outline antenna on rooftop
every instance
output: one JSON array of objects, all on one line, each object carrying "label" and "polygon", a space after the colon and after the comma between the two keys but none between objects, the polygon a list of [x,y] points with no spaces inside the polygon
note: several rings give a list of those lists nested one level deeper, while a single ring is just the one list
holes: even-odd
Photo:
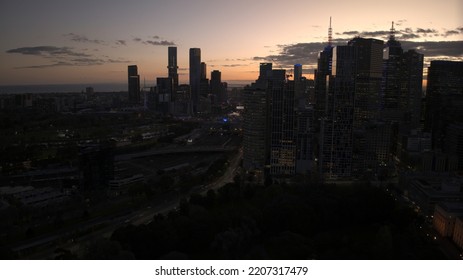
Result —
[{"label": "antenna on rooftop", "polygon": [[395,40],[395,32],[394,25],[394,21],[392,21],[392,26],[390,30],[390,38],[391,40]]},{"label": "antenna on rooftop", "polygon": [[331,46],[332,44],[332,33],[331,20],[331,16],[330,18],[330,22],[328,32],[328,45]]}]

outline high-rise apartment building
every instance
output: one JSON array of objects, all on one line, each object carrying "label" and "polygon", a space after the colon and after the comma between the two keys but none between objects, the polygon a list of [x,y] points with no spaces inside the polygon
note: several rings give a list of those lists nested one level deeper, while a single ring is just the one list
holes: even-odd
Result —
[{"label": "high-rise apartment building", "polygon": [[139,105],[141,100],[140,93],[140,77],[138,74],[138,70],[137,65],[132,65],[128,66],[128,87],[129,103],[133,105]]},{"label": "high-rise apartment building", "polygon": [[157,80],[156,92],[157,94],[157,111],[163,114],[167,114],[170,113],[170,109],[172,102],[173,91],[174,85],[173,79],[169,77],[162,78],[158,77]]},{"label": "high-rise apartment building", "polygon": [[178,87],[178,82],[179,84],[178,78],[178,74],[177,55],[177,47],[168,47],[168,67],[167,65],[168,71],[168,77],[172,79],[174,92],[175,92]]},{"label": "high-rise apartment building", "polygon": [[196,114],[198,111],[200,102],[201,80],[201,50],[198,48],[190,48],[189,55],[189,74],[190,90],[193,114]]}]

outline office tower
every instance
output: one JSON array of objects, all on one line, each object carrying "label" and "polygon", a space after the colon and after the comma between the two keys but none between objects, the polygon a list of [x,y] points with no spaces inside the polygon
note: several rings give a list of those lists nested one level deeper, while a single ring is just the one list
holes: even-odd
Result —
[{"label": "office tower", "polygon": [[445,142],[445,151],[448,155],[452,155],[458,157],[458,165],[457,169],[460,171],[463,171],[463,122],[453,123],[448,125],[447,130]]},{"label": "office tower", "polygon": [[211,72],[210,90],[211,88],[212,102],[214,104],[219,104],[223,102],[223,85],[221,79],[221,72],[217,70],[215,70]]},{"label": "office tower", "polygon": [[332,34],[331,21],[330,17],[330,23],[328,31],[328,42],[323,51],[319,53],[317,63],[317,68],[314,74],[315,74],[314,82],[315,82],[314,88],[315,96],[315,119],[321,119],[324,117],[326,110],[326,100],[328,93],[328,83],[332,68],[332,55],[333,50],[331,34]]},{"label": "office tower", "polygon": [[295,64],[294,67],[294,79],[295,87],[294,85],[295,91],[295,99],[297,100],[303,97],[302,77],[302,65],[300,64]]},{"label": "office tower", "polygon": [[205,62],[201,62],[201,72],[200,79],[202,80],[207,79],[207,64]]},{"label": "office tower", "polygon": [[428,69],[428,73],[426,99],[426,105],[425,128],[428,132],[432,132],[433,144],[433,148],[442,148],[445,141],[447,126],[454,123],[463,121],[463,62],[447,61],[431,61],[431,65]]},{"label": "office tower", "polygon": [[156,90],[157,96],[157,111],[164,115],[170,113],[170,109],[172,100],[174,84],[173,79],[169,77],[165,77],[167,78],[157,78],[157,87],[156,85],[157,92]]},{"label": "office tower", "polygon": [[256,82],[268,83],[267,82],[269,77],[270,77],[272,69],[272,63],[260,63],[259,74],[258,80]]},{"label": "office tower", "polygon": [[403,91],[404,100],[401,106],[403,109],[402,113],[404,117],[403,120],[405,124],[407,124],[410,130],[420,128],[421,116],[421,107],[423,91],[422,87],[423,81],[423,69],[424,55],[419,53],[414,50],[409,50],[402,55],[402,78],[401,83]]},{"label": "office tower", "polygon": [[356,51],[356,56],[355,83],[354,128],[363,128],[364,125],[370,121],[378,119],[379,101],[379,96],[381,87],[382,75],[383,41],[374,39],[367,39],[358,37],[348,42],[348,46],[353,47]]},{"label": "office tower", "polygon": [[267,93],[267,83],[272,71],[272,63],[261,63],[259,76],[255,83],[245,87],[243,95],[244,102],[243,143],[243,166],[246,170],[258,172],[263,175],[265,167],[269,164],[270,158],[269,154],[270,138],[270,99]]},{"label": "office tower", "polygon": [[[376,122],[378,116],[380,88],[381,90],[383,42],[379,40],[361,38],[357,37],[348,42],[348,46],[338,46],[332,49],[332,64],[331,75],[325,75],[325,86],[318,86],[326,91],[323,117],[321,119],[320,132],[319,165],[325,178],[330,179],[345,178],[361,174],[376,167],[378,160],[378,154],[383,154],[383,150],[389,147],[383,147],[387,141],[377,141],[377,146],[369,146],[368,139],[375,139],[374,133],[386,134],[382,129],[378,130]],[[327,67],[326,63],[321,63],[321,67]],[[381,148],[381,153],[376,152]]]},{"label": "office tower", "polygon": [[175,92],[178,87],[178,74],[177,55],[177,47],[168,47],[168,67],[167,65],[168,71],[168,77],[172,79],[173,83],[173,92]]},{"label": "office tower", "polygon": [[140,95],[140,77],[138,74],[138,70],[137,65],[132,65],[128,66],[128,85],[129,103],[133,105],[139,105],[141,100]]},{"label": "office tower", "polygon": [[312,106],[303,103],[299,103],[298,107],[295,112],[296,130],[296,173],[301,174],[308,174],[312,170],[314,154],[313,156],[314,149],[313,148],[314,126],[314,110]]},{"label": "office tower", "polygon": [[[320,129],[320,134],[319,163],[320,171],[326,179],[330,179],[347,178],[351,176],[352,172],[353,144],[353,131],[354,97],[356,69],[356,49],[349,46],[338,46],[333,48],[332,57],[332,75],[325,75],[325,79],[326,86],[322,86],[326,92],[323,116],[321,120]],[[326,64],[321,64],[322,67],[326,67]],[[322,73],[322,71],[318,70],[317,73]]]},{"label": "office tower", "polygon": [[418,53],[414,50],[403,51],[400,43],[395,38],[395,32],[393,24],[392,26],[389,39],[386,44],[384,49],[383,66],[383,77],[381,94],[380,109],[381,119],[387,122],[394,122],[398,124],[400,133],[407,133],[411,130],[419,128],[420,124],[421,114],[422,83],[423,73],[423,55]]},{"label": "office tower", "polygon": [[383,57],[384,60],[383,65],[383,75],[381,97],[380,105],[381,109],[381,118],[389,121],[400,122],[402,118],[401,107],[402,100],[401,85],[402,76],[401,78],[402,60],[403,50],[400,43],[395,38],[394,29],[392,26],[389,39],[385,45]]},{"label": "office tower", "polygon": [[296,141],[294,95],[294,81],[286,81],[286,70],[272,70],[268,83],[267,91],[270,98],[271,98],[270,113],[270,174],[279,176],[282,175],[294,175],[296,171]]},{"label": "office tower", "polygon": [[263,174],[266,164],[268,164],[268,153],[269,133],[268,128],[269,100],[267,94],[266,89],[258,88],[254,84],[246,87],[243,94],[244,104],[244,110],[243,115],[244,119],[243,124],[243,167],[249,171],[256,171]]},{"label": "office tower", "polygon": [[189,59],[189,66],[190,90],[193,114],[195,114],[198,112],[200,101],[201,66],[201,50],[198,48],[190,48]]}]

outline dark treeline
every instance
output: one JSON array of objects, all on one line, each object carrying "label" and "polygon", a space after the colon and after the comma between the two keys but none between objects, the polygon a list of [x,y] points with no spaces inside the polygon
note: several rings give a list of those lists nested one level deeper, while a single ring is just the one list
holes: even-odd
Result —
[{"label": "dark treeline", "polygon": [[206,196],[194,195],[187,201],[183,201],[177,210],[170,212],[167,216],[157,215],[149,225],[123,227],[115,231],[110,240],[99,242],[90,246],[84,258],[95,259],[114,259],[125,258],[146,259],[438,259],[443,258],[436,247],[418,229],[418,218],[412,210],[405,206],[398,205],[393,198],[381,189],[364,184],[345,186],[326,185],[318,186],[290,185],[272,185],[267,187],[254,185],[229,184],[215,192],[210,190]]}]

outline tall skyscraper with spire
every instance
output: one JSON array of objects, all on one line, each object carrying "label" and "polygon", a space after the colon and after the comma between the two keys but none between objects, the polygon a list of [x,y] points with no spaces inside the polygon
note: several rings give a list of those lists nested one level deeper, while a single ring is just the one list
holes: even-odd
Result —
[{"label": "tall skyscraper with spire", "polygon": [[331,75],[332,65],[332,58],[333,54],[332,52],[333,48],[332,41],[332,37],[331,16],[328,31],[328,41],[323,51],[319,53],[317,64],[317,68],[315,72],[315,118],[319,119],[323,118],[326,110],[326,100],[328,87],[329,77]]}]

